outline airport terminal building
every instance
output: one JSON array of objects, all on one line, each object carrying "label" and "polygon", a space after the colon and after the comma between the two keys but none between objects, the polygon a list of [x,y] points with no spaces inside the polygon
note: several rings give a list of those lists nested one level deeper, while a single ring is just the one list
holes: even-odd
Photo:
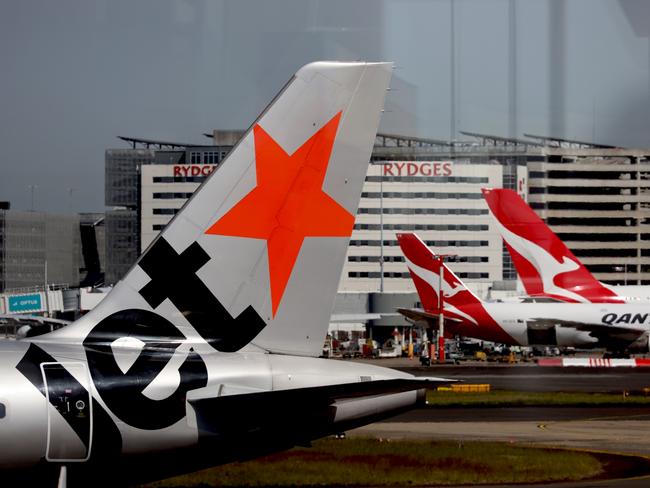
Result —
[{"label": "airport terminal building", "polygon": [[108,149],[105,154],[105,186],[106,220],[106,283],[113,284],[123,277],[140,254],[179,209],[209,173],[218,165],[232,148],[242,132],[220,131],[213,138],[215,145],[199,146],[129,138],[121,138],[132,145],[132,149]]},{"label": "airport terminal building", "polygon": [[538,137],[543,146],[537,149],[539,155],[528,162],[529,179],[528,183],[529,203],[598,279],[611,283],[649,285],[650,279],[650,151],[643,149],[628,149],[594,145],[572,141],[555,140]]},{"label": "airport terminal building", "polygon": [[[435,155],[424,154],[423,150],[432,149],[437,141],[380,135],[377,140],[360,203],[340,286],[341,292],[411,292],[412,285],[395,237],[397,231],[414,231],[439,252],[452,255],[454,270],[484,295],[493,282],[512,278],[512,270],[481,194],[481,187],[517,187],[517,175],[525,181],[526,165],[505,164],[497,159],[483,158],[479,161],[470,157],[451,155],[446,145]],[[130,149],[109,149],[106,153],[106,202],[109,207],[106,214],[107,238],[107,283],[117,281],[197,188],[224,158],[232,146],[224,143],[224,136],[216,134],[217,146],[184,146],[154,141],[127,139],[134,147]],[[236,137],[231,133],[225,134],[233,145]]]},{"label": "airport terminal building", "polygon": [[[492,298],[517,293],[516,272],[493,223],[481,193],[483,186],[516,189],[567,243],[599,279],[613,283],[650,284],[650,234],[647,213],[650,202],[650,150],[614,148],[575,141],[552,139],[529,135],[523,140],[464,132],[465,141],[450,142],[385,134],[377,136],[343,271],[336,306],[337,312],[351,314],[394,311],[396,306],[414,306],[418,301],[395,236],[396,232],[417,232],[434,251],[450,255],[451,268],[481,297]],[[221,163],[241,133],[216,131],[211,145],[196,146],[127,138],[132,148],[106,150],[106,283],[116,282],[204,180]],[[374,320],[374,325],[405,325],[400,317]]]},{"label": "airport terminal building", "polygon": [[[353,316],[394,310],[396,306],[414,306],[418,301],[395,236],[397,232],[417,232],[435,251],[449,255],[450,266],[480,297],[493,298],[517,293],[515,271],[480,194],[483,187],[515,188],[550,225],[598,278],[611,283],[650,284],[650,226],[648,215],[650,204],[650,150],[617,148],[529,135],[520,140],[465,132],[466,142],[449,142],[384,134],[377,135],[344,267],[336,304],[337,312]],[[192,145],[124,138],[132,147],[106,150],[106,215],[48,216],[34,212],[0,211],[0,288],[7,290],[44,283],[47,259],[49,283],[58,282],[75,286],[80,282],[115,284],[203,181],[220,165],[242,132],[215,132],[209,145]],[[397,325],[398,318],[374,319],[374,325]],[[33,269],[21,265],[29,256]]]},{"label": "airport terminal building", "polygon": [[0,314],[15,314],[32,313],[71,318],[83,310],[88,310],[87,300],[79,300],[85,291],[79,287],[90,287],[103,284],[104,240],[103,214],[93,213],[71,214],[57,214],[41,212],[11,210],[8,202],[4,202],[0,209]]}]

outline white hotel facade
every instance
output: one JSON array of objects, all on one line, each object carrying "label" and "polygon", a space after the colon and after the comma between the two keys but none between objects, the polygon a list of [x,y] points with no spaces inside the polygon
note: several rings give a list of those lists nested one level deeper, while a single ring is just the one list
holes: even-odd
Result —
[{"label": "white hotel facade", "polygon": [[396,232],[415,232],[436,252],[450,255],[450,265],[460,278],[472,283],[474,288],[484,293],[492,282],[502,280],[503,265],[501,239],[495,229],[482,196],[481,187],[502,187],[503,173],[499,164],[469,164],[468,159],[432,161],[375,161],[370,165],[358,210],[339,291],[413,291],[413,286],[396,238]]},{"label": "white hotel facade", "polygon": [[[481,193],[482,187],[501,187],[503,180],[502,166],[498,164],[470,164],[468,159],[432,161],[373,161],[369,166],[342,275],[339,292],[413,292],[413,286],[396,239],[396,232],[415,232],[436,252],[454,255],[450,260],[454,271],[478,292],[484,295],[492,282],[503,279],[503,257],[501,240],[494,227]],[[166,164],[148,164],[141,167],[140,248],[142,252],[216,166],[207,164],[172,165]]]}]

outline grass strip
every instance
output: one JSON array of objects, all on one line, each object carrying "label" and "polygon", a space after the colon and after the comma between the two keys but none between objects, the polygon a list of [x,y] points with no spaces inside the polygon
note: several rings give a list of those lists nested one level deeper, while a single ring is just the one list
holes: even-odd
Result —
[{"label": "grass strip", "polygon": [[521,406],[565,406],[584,407],[593,406],[597,407],[608,406],[650,406],[650,397],[642,396],[624,396],[623,394],[603,393],[557,392],[533,392],[494,390],[484,393],[468,393],[428,390],[427,395],[427,404],[431,407],[498,407]]},{"label": "grass strip", "polygon": [[315,442],[312,448],[298,448],[243,463],[234,463],[142,486],[146,488],[248,486],[308,486],[325,485],[348,486],[394,486],[515,483],[547,482],[565,480],[570,481],[596,477],[604,470],[601,461],[589,453],[526,447],[503,443],[485,442],[422,441],[391,441],[361,438],[339,440],[328,438]]}]

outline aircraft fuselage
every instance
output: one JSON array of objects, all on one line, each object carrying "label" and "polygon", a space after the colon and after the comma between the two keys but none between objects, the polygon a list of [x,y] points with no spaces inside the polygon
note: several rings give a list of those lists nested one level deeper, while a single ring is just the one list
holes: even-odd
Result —
[{"label": "aircraft fuselage", "polygon": [[623,304],[559,303],[501,303],[489,302],[468,304],[449,311],[452,316],[463,321],[456,325],[452,324],[448,325],[452,333],[493,341],[502,342],[500,337],[495,337],[489,325],[496,325],[511,338],[510,344],[523,346],[536,345],[551,345],[581,348],[610,348],[604,335],[609,331],[612,337],[623,339],[628,330],[630,345],[638,340],[638,350],[647,351],[647,339],[650,328],[650,308],[646,305]]},{"label": "aircraft fuselage", "polygon": [[[159,342],[143,345],[122,340],[92,348],[78,344],[64,345],[48,341],[0,341],[0,400],[5,414],[0,420],[0,468],[25,468],[45,464],[110,463],[119,458],[167,451],[172,452],[205,444],[213,446],[211,465],[253,456],[260,451],[287,447],[345,429],[359,421],[400,410],[417,403],[418,391],[410,391],[381,396],[361,395],[325,406],[303,394],[299,403],[289,401],[265,402],[263,393],[275,392],[387,379],[412,378],[406,374],[376,366],[304,357],[275,355],[253,350],[222,354],[200,344]],[[247,393],[256,400],[247,402]],[[256,442],[247,446],[246,439]]]}]

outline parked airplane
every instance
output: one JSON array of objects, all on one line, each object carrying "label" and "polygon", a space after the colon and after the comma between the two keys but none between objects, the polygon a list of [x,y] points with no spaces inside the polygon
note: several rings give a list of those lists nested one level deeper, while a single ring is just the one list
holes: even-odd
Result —
[{"label": "parked airplane", "polygon": [[429,382],[386,368],[319,359],[371,152],[392,67],[389,63],[349,63],[317,62],[300,69],[215,172],[205,182],[97,308],[69,326],[39,337],[0,342],[0,461],[2,484],[43,485],[51,478],[59,487],[111,485],[155,478],[288,448],[396,413],[417,403]]},{"label": "parked airplane", "polygon": [[528,295],[535,297],[547,297],[570,302],[614,303],[629,302],[650,302],[650,286],[611,286],[597,280],[549,227],[515,191],[507,189],[482,189],[485,199]]},{"label": "parked airplane", "polygon": [[[617,354],[628,352],[649,352],[650,306],[639,304],[608,303],[596,304],[554,302],[550,303],[513,303],[483,302],[467,288],[464,284],[445,264],[442,282],[445,330],[451,334],[512,345],[572,346],[578,348],[604,348]],[[410,233],[396,234],[408,268],[417,290],[423,309],[399,309],[400,313],[412,320],[437,323],[439,316],[440,263],[434,254],[417,235]]]}]

